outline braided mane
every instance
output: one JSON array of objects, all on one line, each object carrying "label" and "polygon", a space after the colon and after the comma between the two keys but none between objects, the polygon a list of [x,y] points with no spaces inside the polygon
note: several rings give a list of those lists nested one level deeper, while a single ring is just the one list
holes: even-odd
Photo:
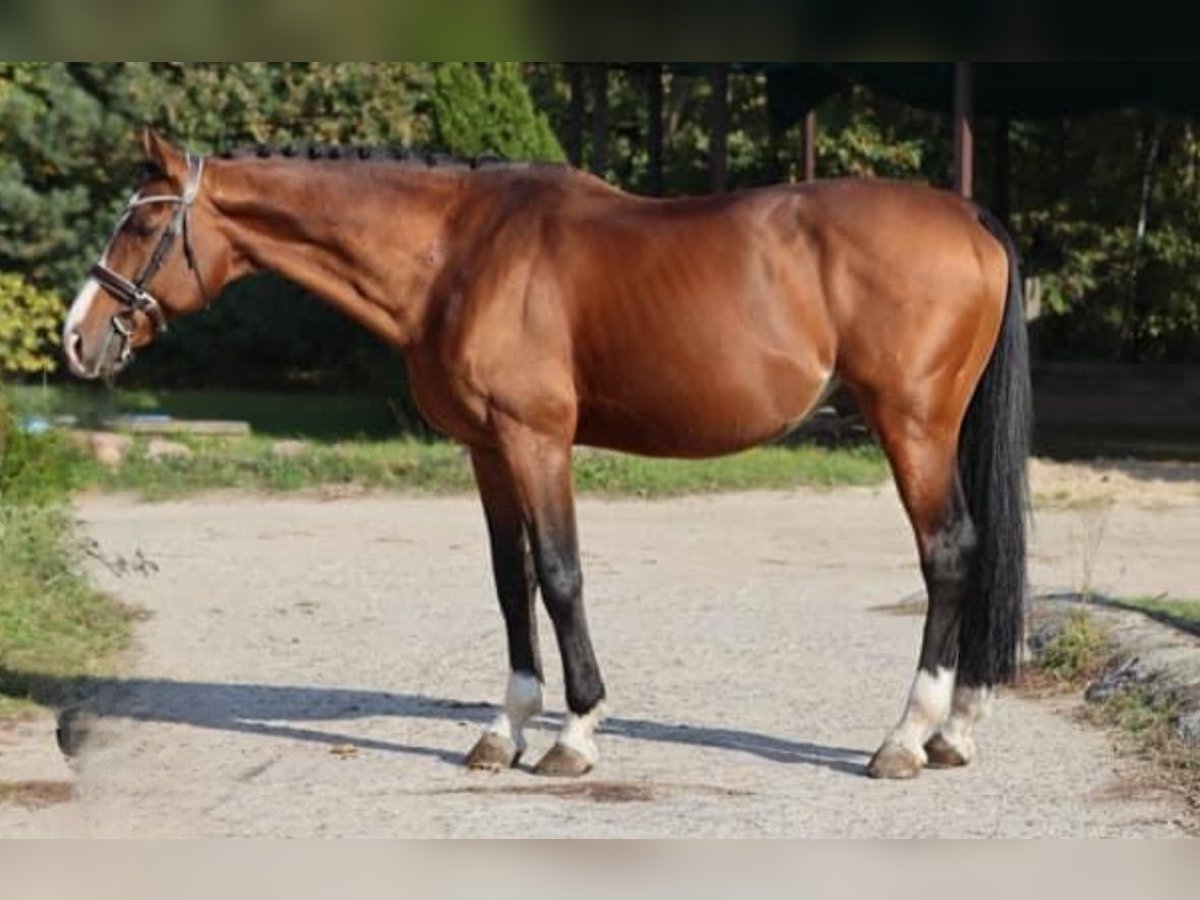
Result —
[{"label": "braided mane", "polygon": [[487,154],[467,157],[435,152],[420,151],[396,145],[352,145],[312,143],[277,145],[261,144],[227,150],[216,155],[224,159],[267,158],[280,158],[334,161],[391,162],[433,168],[458,168],[477,169],[499,166],[551,165],[543,163],[513,162],[499,155]]}]

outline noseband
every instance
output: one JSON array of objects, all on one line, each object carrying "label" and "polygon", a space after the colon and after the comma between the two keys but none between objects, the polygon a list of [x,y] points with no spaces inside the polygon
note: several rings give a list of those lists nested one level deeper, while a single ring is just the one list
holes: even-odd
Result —
[{"label": "noseband", "polygon": [[202,294],[207,302],[208,294],[197,266],[191,235],[191,209],[199,190],[204,168],[204,158],[187,153],[187,176],[181,195],[161,194],[134,198],[127,204],[114,229],[115,238],[135,208],[156,203],[175,203],[176,208],[146,264],[132,280],[112,270],[104,257],[92,267],[90,274],[124,306],[125,310],[111,319],[112,331],[123,344],[120,357],[128,356],[128,345],[134,330],[133,313],[142,312],[152,321],[158,333],[167,330],[166,319],[159,301],[146,287],[161,268],[177,236],[182,235],[183,249],[189,268],[194,272]]}]

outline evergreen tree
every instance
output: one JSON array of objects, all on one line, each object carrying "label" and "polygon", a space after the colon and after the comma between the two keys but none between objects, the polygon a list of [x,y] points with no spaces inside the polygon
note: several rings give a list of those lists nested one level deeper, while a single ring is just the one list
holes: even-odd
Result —
[{"label": "evergreen tree", "polygon": [[430,92],[430,102],[434,127],[434,145],[445,152],[469,156],[495,155],[514,160],[562,161],[565,156],[545,114],[537,110],[517,63],[476,64],[455,62],[438,65]]}]

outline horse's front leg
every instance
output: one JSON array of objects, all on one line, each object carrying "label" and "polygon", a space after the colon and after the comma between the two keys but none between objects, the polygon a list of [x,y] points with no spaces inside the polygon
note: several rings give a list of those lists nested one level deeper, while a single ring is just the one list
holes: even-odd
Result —
[{"label": "horse's front leg", "polygon": [[526,746],[523,731],[526,722],[542,710],[542,671],[535,618],[536,576],[520,506],[505,462],[496,452],[484,449],[473,449],[471,457],[487,524],[495,584],[506,627],[510,668],[509,680],[503,709],[486,729],[466,758],[468,768],[495,771],[508,768],[516,763]]},{"label": "horse's front leg", "polygon": [[554,745],[533,769],[538,774],[558,776],[579,776],[592,769],[599,756],[592,734],[601,719],[605,689],[589,635],[582,595],[582,579],[573,500],[570,439],[552,437],[516,424],[502,430],[502,447],[531,543],[532,555],[542,596],[554,628],[562,660],[568,713]]}]

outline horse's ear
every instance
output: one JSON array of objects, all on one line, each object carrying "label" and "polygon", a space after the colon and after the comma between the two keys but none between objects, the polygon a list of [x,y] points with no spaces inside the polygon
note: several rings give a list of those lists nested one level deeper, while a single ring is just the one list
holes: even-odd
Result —
[{"label": "horse's ear", "polygon": [[154,163],[172,180],[182,179],[186,174],[186,159],[184,153],[172,145],[149,126],[142,128],[139,135],[139,143],[145,160]]}]

